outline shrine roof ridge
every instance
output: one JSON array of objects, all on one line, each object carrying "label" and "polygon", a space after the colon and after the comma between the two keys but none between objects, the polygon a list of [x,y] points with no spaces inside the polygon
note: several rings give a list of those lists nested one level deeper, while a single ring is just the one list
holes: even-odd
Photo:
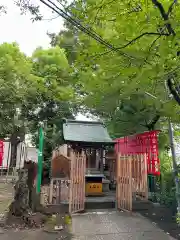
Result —
[{"label": "shrine roof ridge", "polygon": [[98,143],[113,144],[114,142],[109,135],[105,125],[103,122],[99,121],[82,121],[76,120],[66,119],[63,124],[63,136],[65,141],[68,142],[75,142]]}]

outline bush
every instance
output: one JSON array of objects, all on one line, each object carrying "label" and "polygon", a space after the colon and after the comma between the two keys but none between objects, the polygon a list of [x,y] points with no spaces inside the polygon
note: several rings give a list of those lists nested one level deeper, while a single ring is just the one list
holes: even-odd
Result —
[{"label": "bush", "polygon": [[156,190],[157,190],[156,194],[156,198],[159,203],[168,207],[169,208],[173,209],[172,210],[173,216],[176,212],[176,191],[174,179],[172,169],[172,159],[168,154],[167,152],[164,152],[160,154],[161,168],[161,176],[157,179],[156,184],[157,185]]}]

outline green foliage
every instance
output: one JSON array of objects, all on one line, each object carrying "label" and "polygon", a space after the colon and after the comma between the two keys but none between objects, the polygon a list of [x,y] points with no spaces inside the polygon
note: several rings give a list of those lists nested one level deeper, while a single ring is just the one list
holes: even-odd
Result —
[{"label": "green foliage", "polygon": [[180,224],[180,214],[177,214],[176,219],[177,223]]},{"label": "green foliage", "polygon": [[[82,0],[76,0],[67,8],[68,3],[63,1],[65,11],[70,11],[72,17],[74,17],[95,34],[99,34],[107,44],[115,48],[111,50],[73,27],[71,23],[65,23],[66,30],[61,31],[59,35],[50,34],[52,46],[59,46],[65,49],[68,60],[72,67],[73,85],[79,105],[82,109],[92,113],[103,119],[107,124],[112,135],[125,135],[152,129],[159,128],[159,120],[169,117],[176,123],[180,120],[177,114],[178,107],[174,101],[163,103],[158,100],[166,101],[167,95],[165,92],[164,82],[168,77],[179,78],[179,59],[177,55],[179,47],[177,43],[178,41],[180,32],[178,28],[180,17],[177,3],[172,4],[165,0],[159,2],[155,0],[148,2],[134,0],[132,1],[87,0],[85,4]],[[38,20],[42,18],[39,12],[39,6],[33,5],[32,1],[21,0],[17,3],[23,11],[30,11]],[[149,92],[158,97],[157,100],[145,97],[144,92]],[[134,111],[127,112],[127,109],[136,110],[134,115]],[[122,108],[122,104],[127,106]],[[134,96],[135,93],[137,101]]]},{"label": "green foliage", "polygon": [[[33,69],[32,74],[38,77],[37,96],[30,87],[32,95],[28,95],[28,99],[25,106],[30,110],[26,113],[27,119],[30,115],[33,119],[44,119],[44,114],[42,110],[45,106],[52,104],[52,110],[59,102],[63,103],[70,100],[70,110],[75,96],[79,109],[91,113],[105,121],[112,136],[116,137],[159,128],[163,130],[163,133],[160,137],[162,145],[167,145],[167,134],[164,130],[166,126],[165,120],[170,116],[172,123],[178,123],[180,119],[178,112],[178,105],[172,100],[167,102],[167,94],[165,88],[164,83],[169,77],[179,80],[179,58],[177,55],[179,48],[178,41],[180,33],[179,27],[180,17],[177,3],[172,4],[165,0],[160,2],[153,0],[149,2],[133,0],[120,1],[98,0],[97,1],[87,0],[85,3],[80,0],[75,0],[69,8],[65,8],[66,11],[70,10],[72,16],[79,19],[81,23],[95,34],[99,34],[108,44],[103,45],[66,23],[66,30],[61,31],[59,35],[51,34],[51,42],[52,46],[61,46],[46,51],[39,49],[33,54]],[[33,6],[31,1],[22,0],[17,2],[22,9],[31,11],[35,16],[39,14],[38,6]],[[70,70],[64,54],[60,48],[63,47],[71,69]],[[149,92],[158,98],[154,99],[144,92]],[[114,48],[110,50],[104,45],[113,46]],[[34,114],[36,108],[41,110],[38,113]],[[50,126],[51,122],[46,124]]]},{"label": "green foliage", "polygon": [[176,198],[176,192],[174,180],[172,169],[172,160],[167,151],[164,151],[160,153],[161,171],[161,177],[159,181],[160,190],[156,193],[157,198],[160,203],[169,207],[170,207],[173,205]]},{"label": "green foliage", "polygon": [[69,75],[70,71],[68,63],[65,55],[63,51],[63,50],[58,47],[57,47],[52,48],[47,50],[39,49],[35,51],[32,57],[33,63],[34,61],[33,68],[33,73],[39,77],[41,77],[41,79],[44,89],[43,88],[44,94],[45,96],[49,98],[50,97],[57,100],[68,100],[72,98],[73,97],[73,93],[72,88],[69,82]]},{"label": "green foliage", "polygon": [[[26,100],[27,95],[31,92],[31,89],[35,89],[38,79],[36,76],[32,75],[31,71],[32,63],[30,59],[26,57],[23,53],[20,52],[18,45],[14,43],[12,44],[5,43],[0,46],[0,121],[0,133],[1,137],[6,137],[11,135],[14,131],[18,131],[18,128],[22,127],[21,121],[21,112],[18,114],[18,109],[20,112],[22,105]],[[18,115],[18,119],[15,117]]]},{"label": "green foliage", "polygon": [[[105,121],[109,127],[112,136],[117,136],[126,135],[158,128],[163,126],[162,122],[169,116],[173,122],[179,122],[178,107],[174,101],[166,102],[167,96],[164,83],[168,76],[172,76],[178,79],[179,73],[178,69],[179,61],[177,54],[178,47],[177,43],[180,33],[177,27],[180,21],[180,15],[176,4],[170,9],[170,4],[166,1],[161,1],[162,5],[166,11],[171,11],[168,16],[171,26],[177,33],[172,36],[168,29],[167,23],[156,5],[157,1],[151,1],[147,4],[143,1],[103,1],[99,0],[95,1],[87,0],[84,5],[81,0],[75,0],[70,10],[76,18],[81,19],[81,23],[85,26],[90,26],[89,29],[98,34],[106,41],[116,48],[116,50],[109,50],[103,45],[81,32],[66,24],[66,30],[57,35],[51,35],[52,44],[65,47],[66,54],[74,72],[76,83],[75,87],[77,94],[79,105],[85,110],[99,117]],[[157,97],[156,100],[144,93],[149,92]]]},{"label": "green foliage", "polygon": [[[130,4],[129,1],[113,1],[108,5],[108,0],[101,3],[101,1],[96,1],[96,6],[90,1],[86,1],[86,5],[85,10],[82,6],[82,11],[78,12],[85,22],[93,24],[93,28],[106,40],[111,42],[112,45],[122,49],[130,57],[126,57],[112,51],[104,55],[100,55],[96,57],[96,55],[104,52],[105,50],[103,46],[91,39],[80,34],[80,41],[85,42],[85,39],[89,39],[85,49],[83,43],[80,49],[81,55],[78,57],[77,66],[80,62],[84,64],[82,71],[87,74],[89,69],[89,78],[82,79],[84,88],[92,94],[85,97],[85,102],[101,105],[108,111],[108,107],[116,109],[120,102],[128,98],[137,91],[139,93],[150,92],[154,95],[163,100],[166,98],[164,84],[165,75],[171,70],[178,65],[174,50],[168,46],[173,44],[175,40],[157,33],[157,35],[145,34],[136,41],[125,47],[132,39],[139,36],[144,32],[151,32],[156,33],[160,26],[165,24],[162,22],[161,15],[151,2],[148,6],[142,1],[134,1]],[[161,115],[169,116],[169,109],[172,109],[172,105],[169,106],[165,105]],[[159,105],[159,100],[149,100],[149,102],[154,103],[158,112],[163,107]],[[94,73],[93,81],[91,76],[92,72],[91,68],[93,63],[98,65],[97,69]],[[149,54],[149,49],[155,40],[157,40],[152,47]],[[170,113],[172,117],[176,117],[174,111]],[[98,100],[105,98],[106,102]],[[145,62],[146,58],[148,58],[148,62]],[[86,14],[90,17],[85,18]],[[174,13],[177,14],[177,9]],[[177,17],[177,22],[180,20]],[[86,57],[88,53],[89,58]],[[91,57],[92,62],[89,61]],[[110,95],[111,99],[107,97]]]},{"label": "green foliage", "polygon": [[39,123],[44,123],[45,138],[44,149],[44,156],[46,161],[51,156],[52,150],[56,145],[62,143],[62,118],[73,118],[72,107],[74,100],[74,93],[71,81],[71,74],[69,65],[63,50],[58,47],[51,48],[47,50],[44,50],[40,48],[36,50],[31,58],[26,57],[23,53],[21,53],[17,44],[9,44],[5,43],[0,46],[0,138],[15,136],[16,140],[18,135],[19,136],[28,132],[33,135],[33,141],[38,148],[38,137]]},{"label": "green foliage", "polygon": [[59,47],[64,49],[66,54],[66,56],[69,62],[69,64],[73,64],[77,57],[77,49],[76,47],[78,43],[78,39],[77,34],[78,36],[77,30],[70,25],[71,24],[65,23],[65,27],[69,30],[62,30],[58,35],[54,34],[48,34],[51,40],[51,46],[59,46]]},{"label": "green foliage", "polygon": [[38,124],[43,122],[44,124],[45,139],[44,140],[44,157],[46,161],[51,157],[52,151],[57,145],[61,144],[62,140],[62,122],[63,118],[73,118],[72,109],[72,105],[74,100],[74,96],[73,89],[71,85],[70,69],[66,58],[63,50],[58,47],[54,47],[47,50],[44,50],[40,48],[35,51],[32,56],[32,73],[39,78],[39,87],[38,91],[34,94],[29,96],[23,111],[26,119],[28,120],[28,126],[30,131],[33,136],[33,141],[38,148]]}]

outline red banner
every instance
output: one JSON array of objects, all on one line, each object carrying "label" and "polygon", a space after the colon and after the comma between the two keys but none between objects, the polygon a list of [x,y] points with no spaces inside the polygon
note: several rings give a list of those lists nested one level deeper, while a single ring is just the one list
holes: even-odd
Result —
[{"label": "red banner", "polygon": [[115,147],[115,151],[120,153],[123,154],[130,154],[132,155],[137,154],[146,154],[147,158],[147,168],[148,174],[159,175],[160,175],[160,163],[158,155],[159,155],[158,150],[158,135],[159,131],[152,131],[148,132],[145,132],[141,134],[134,135],[121,138],[115,140],[116,142]]},{"label": "red banner", "polygon": [[2,166],[4,154],[4,143],[1,139],[0,141],[0,168]]}]

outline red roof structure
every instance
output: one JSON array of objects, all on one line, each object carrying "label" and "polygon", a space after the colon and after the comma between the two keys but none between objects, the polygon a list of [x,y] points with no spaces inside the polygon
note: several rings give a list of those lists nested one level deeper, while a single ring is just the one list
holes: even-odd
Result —
[{"label": "red roof structure", "polygon": [[158,149],[158,135],[159,131],[155,129],[155,131],[144,132],[144,133],[128,136],[123,137],[121,138],[115,139],[116,144],[115,145],[115,149],[116,153],[131,155],[144,154],[146,154],[147,166],[147,170],[148,174],[156,175],[160,175],[160,163]]}]

